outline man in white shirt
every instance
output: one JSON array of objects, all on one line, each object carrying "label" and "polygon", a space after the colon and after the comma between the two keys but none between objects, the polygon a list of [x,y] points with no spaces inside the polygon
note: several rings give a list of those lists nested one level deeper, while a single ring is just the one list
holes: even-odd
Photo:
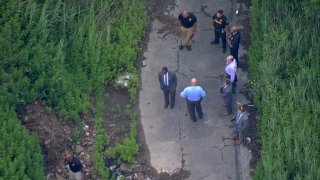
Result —
[{"label": "man in white shirt", "polygon": [[225,67],[226,77],[231,80],[230,81],[232,84],[232,89],[233,93],[235,93],[235,89],[237,80],[236,70],[237,72],[237,65],[236,61],[232,55],[230,55],[226,57],[226,65]]}]

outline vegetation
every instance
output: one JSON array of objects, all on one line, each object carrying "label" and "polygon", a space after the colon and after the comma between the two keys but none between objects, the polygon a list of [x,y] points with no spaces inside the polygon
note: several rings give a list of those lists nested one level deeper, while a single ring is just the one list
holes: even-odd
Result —
[{"label": "vegetation", "polygon": [[104,105],[106,97],[104,91],[103,87],[97,88],[96,95],[95,114],[96,112],[95,119],[95,126],[96,136],[94,148],[94,152],[95,160],[94,159],[95,170],[101,178],[102,179],[108,179],[109,175],[109,173],[108,168],[105,167],[105,163],[104,161],[105,157],[104,154],[106,146],[109,144],[109,140],[107,136],[107,134],[103,126],[104,120]]},{"label": "vegetation", "polygon": [[252,42],[249,54],[250,77],[254,88],[254,100],[258,106],[260,111],[259,126],[259,134],[261,138],[263,146],[262,158],[255,171],[254,179],[320,179],[320,120],[320,62],[320,30],[320,4],[318,1],[310,0],[279,1],[275,0],[254,0],[251,14]]},{"label": "vegetation", "polygon": [[[0,178],[9,179],[44,179],[40,149],[35,137],[31,135],[20,124],[15,114],[15,108],[40,99],[46,101],[47,105],[58,111],[62,119],[66,120],[71,117],[76,120],[80,120],[78,112],[88,112],[90,104],[89,100],[91,93],[124,72],[129,72],[137,76],[134,63],[139,47],[139,41],[143,34],[147,19],[146,12],[144,8],[144,0],[102,0],[80,1],[47,0],[43,1],[31,0],[3,0],[0,4],[0,97],[1,136],[0,161]],[[97,133],[96,167],[102,178],[107,176],[107,172],[102,172],[102,161],[97,159],[101,156],[102,147],[107,143],[102,131]],[[100,116],[98,116],[96,126],[99,127],[101,122]],[[130,89],[130,94],[136,94],[137,89]],[[11,147],[19,147],[16,151]],[[77,132],[73,133],[76,139]],[[10,142],[10,146],[4,146]],[[132,82],[138,84],[137,80]],[[134,103],[134,98],[130,101]]]}]

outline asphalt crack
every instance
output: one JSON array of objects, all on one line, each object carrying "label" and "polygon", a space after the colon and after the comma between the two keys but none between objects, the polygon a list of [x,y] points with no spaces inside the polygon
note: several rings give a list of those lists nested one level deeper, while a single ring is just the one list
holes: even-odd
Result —
[{"label": "asphalt crack", "polygon": [[182,134],[182,132],[181,121],[183,120],[179,120],[179,139],[181,154],[181,169],[184,169],[185,163],[184,155],[185,156],[182,140],[183,140]]}]

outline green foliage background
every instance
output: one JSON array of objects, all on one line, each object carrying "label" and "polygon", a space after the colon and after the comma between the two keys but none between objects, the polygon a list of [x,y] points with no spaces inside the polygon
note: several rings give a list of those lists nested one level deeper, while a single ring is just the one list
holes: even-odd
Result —
[{"label": "green foliage background", "polygon": [[[0,103],[1,133],[4,133],[0,141],[0,177],[7,177],[21,179],[43,179],[42,159],[40,153],[40,149],[35,137],[28,132],[20,124],[14,112],[16,107],[38,100],[45,100],[48,106],[55,108],[63,119],[71,118],[78,119],[78,112],[88,112],[90,104],[89,99],[93,91],[126,71],[136,73],[134,62],[139,46],[139,42],[144,33],[144,29],[148,20],[143,0],[82,0],[78,1],[72,0],[68,1],[60,0],[1,0],[0,5]],[[4,146],[8,140],[7,136],[11,138],[11,146]],[[21,148],[17,150],[8,149],[12,146]]]},{"label": "green foliage background", "polygon": [[316,0],[295,0],[289,1],[267,0],[254,0],[251,14],[252,36],[252,42],[249,53],[249,58],[250,76],[254,89],[254,100],[259,108],[261,116],[258,121],[259,127],[259,133],[263,145],[262,158],[257,167],[255,172],[254,179],[320,179],[320,76],[320,2]]}]

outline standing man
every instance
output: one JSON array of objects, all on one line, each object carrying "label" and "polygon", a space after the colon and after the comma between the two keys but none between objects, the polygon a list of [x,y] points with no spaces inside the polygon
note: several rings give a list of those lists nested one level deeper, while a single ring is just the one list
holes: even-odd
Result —
[{"label": "standing man", "polygon": [[201,119],[203,118],[203,114],[201,104],[202,98],[206,95],[204,90],[199,86],[195,85],[197,84],[197,80],[196,78],[192,78],[191,81],[191,86],[185,88],[180,94],[181,97],[186,98],[188,111],[192,121],[196,122],[197,120],[195,115],[195,111],[196,109],[199,118]]},{"label": "standing man", "polygon": [[[175,101],[175,97],[177,82],[176,74],[174,72],[168,71],[168,69],[167,67],[163,67],[161,72],[159,73],[158,77],[160,85],[160,89],[163,91],[164,95],[165,103],[164,108],[167,108],[170,103],[170,108],[173,109],[174,107]],[[170,99],[169,97],[170,95]]]},{"label": "standing man", "polygon": [[237,28],[238,27],[234,25],[234,26],[231,27],[231,33],[229,38],[228,39],[228,47],[229,45],[231,55],[233,56],[237,63],[237,66],[239,61],[238,58],[238,53],[241,36],[240,33]]},{"label": "standing man", "polygon": [[216,14],[213,17],[213,24],[215,31],[215,36],[214,41],[211,42],[211,44],[219,44],[219,40],[221,36],[222,43],[223,53],[226,53],[226,31],[229,24],[229,22],[227,18],[223,15],[223,10],[218,10]]},{"label": "standing man", "polygon": [[229,78],[232,84],[232,92],[235,93],[235,91],[237,79],[236,73],[237,69],[237,64],[232,55],[230,55],[226,57],[226,65],[225,67],[226,77]]},{"label": "standing man", "polygon": [[235,121],[235,128],[233,133],[232,136],[231,134],[232,138],[236,139],[236,144],[241,144],[244,140],[244,135],[246,131],[248,124],[248,116],[246,112],[245,111],[244,106],[240,106],[238,109],[238,111],[234,116],[232,120],[233,121]]},{"label": "standing man", "polygon": [[81,162],[76,156],[71,154],[67,154],[65,158],[68,163],[69,169],[69,179],[72,180],[80,180],[82,179],[82,175],[81,171],[83,167],[82,163]]},{"label": "standing man", "polygon": [[195,15],[187,10],[184,10],[183,12],[179,14],[178,19],[180,21],[178,21],[182,35],[182,39],[179,48],[181,51],[186,45],[187,49],[187,50],[191,51],[191,40],[192,36],[196,33],[197,29],[197,19]]},{"label": "standing man", "polygon": [[226,107],[226,112],[223,114],[226,116],[232,113],[232,102],[233,98],[232,87],[230,85],[230,80],[228,79],[226,79],[223,84],[223,85],[220,90],[224,105],[222,106]]}]

